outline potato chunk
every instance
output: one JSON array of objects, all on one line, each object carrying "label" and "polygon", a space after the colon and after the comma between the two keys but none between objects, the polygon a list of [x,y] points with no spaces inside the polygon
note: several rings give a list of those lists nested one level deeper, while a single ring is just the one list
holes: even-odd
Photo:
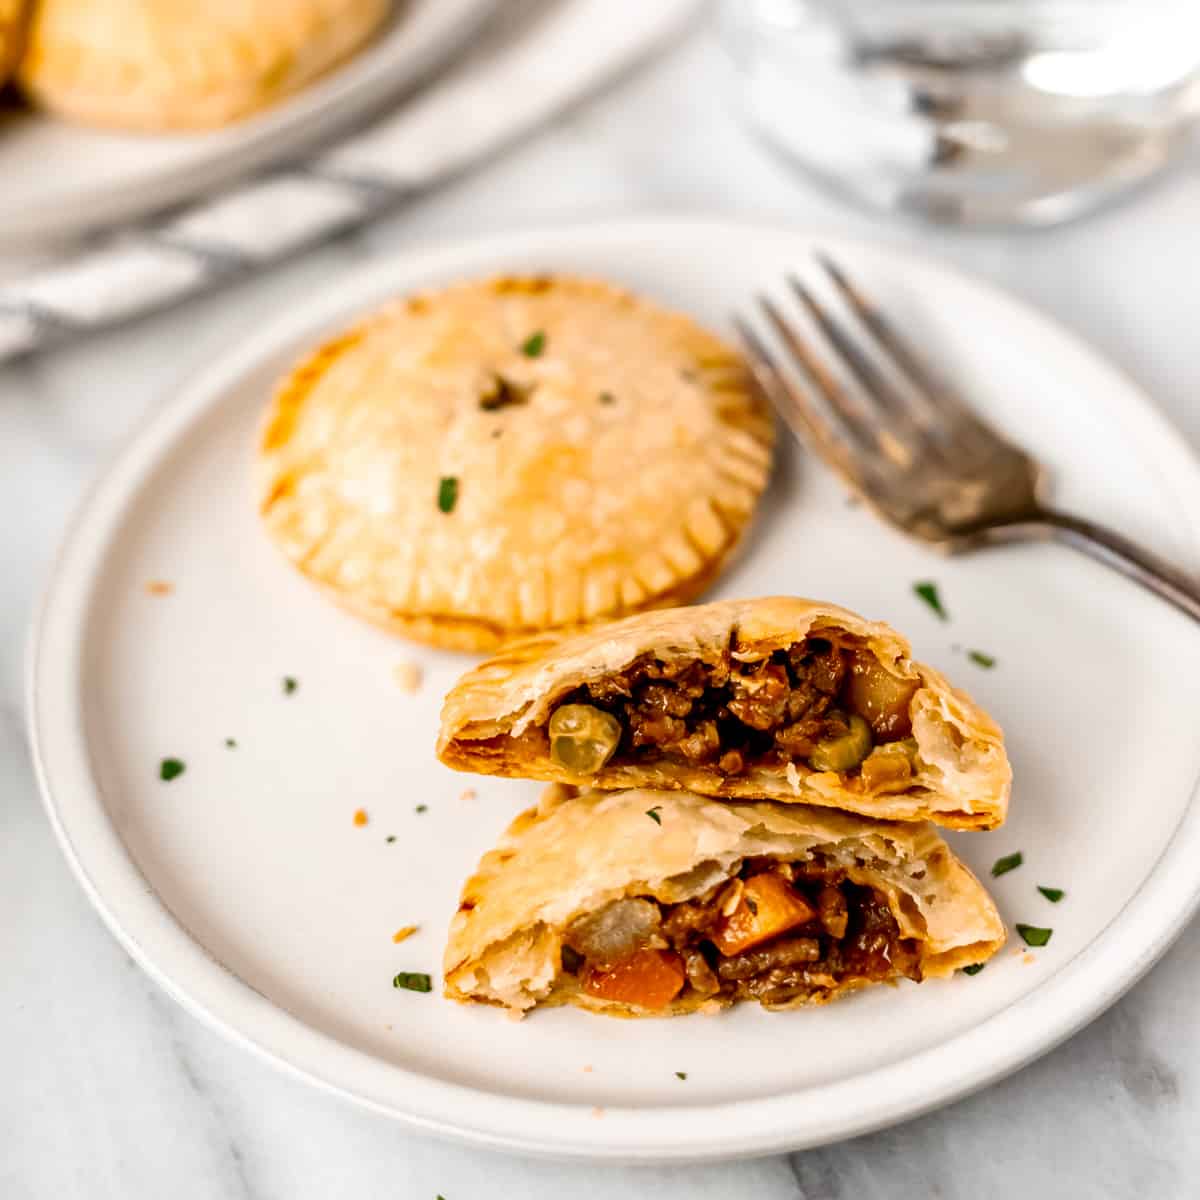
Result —
[{"label": "potato chunk", "polygon": [[906,737],[911,733],[910,704],[918,688],[918,681],[900,679],[886,670],[872,654],[857,652],[852,655],[849,678],[845,686],[844,699],[851,710],[865,718],[876,738],[891,739]]}]

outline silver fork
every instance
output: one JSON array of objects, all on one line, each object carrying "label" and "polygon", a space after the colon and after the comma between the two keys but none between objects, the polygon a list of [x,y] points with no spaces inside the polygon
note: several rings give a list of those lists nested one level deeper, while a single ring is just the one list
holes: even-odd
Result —
[{"label": "silver fork", "polygon": [[1200,621],[1200,583],[1123,536],[1087,520],[1053,509],[1043,500],[1048,476],[1039,463],[988,426],[826,254],[816,256],[857,321],[843,320],[793,275],[787,281],[796,300],[805,308],[855,387],[847,388],[795,322],[770,298],[761,294],[757,301],[791,364],[825,403],[817,405],[749,321],[736,316],[735,324],[759,384],[795,433],[886,521],[906,533],[951,554],[1014,541],[1058,539],[1101,560]]}]

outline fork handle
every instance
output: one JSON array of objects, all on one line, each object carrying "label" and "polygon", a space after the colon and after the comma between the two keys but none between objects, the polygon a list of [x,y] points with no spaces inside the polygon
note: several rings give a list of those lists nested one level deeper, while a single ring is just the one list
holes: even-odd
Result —
[{"label": "fork handle", "polygon": [[1067,544],[1110,566],[1167,601],[1194,619],[1200,622],[1200,581],[1140,547],[1128,538],[1093,522],[1054,509],[1042,509],[1030,520],[996,528],[992,532],[994,541],[1053,539]]}]

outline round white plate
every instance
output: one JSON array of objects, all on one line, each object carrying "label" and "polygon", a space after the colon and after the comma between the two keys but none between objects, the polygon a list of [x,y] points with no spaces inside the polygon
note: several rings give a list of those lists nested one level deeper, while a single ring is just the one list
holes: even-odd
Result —
[{"label": "round white plate", "polygon": [[32,111],[16,110],[0,115],[0,250],[10,252],[65,238],[173,205],[200,191],[215,188],[238,175],[301,152],[371,112],[388,99],[409,88],[462,46],[493,8],[493,0],[399,0],[386,29],[357,55],[307,88],[258,115],[219,131],[182,135],[123,134],[84,127]]},{"label": "round white plate", "polygon": [[[627,283],[718,327],[761,286],[808,262],[814,239],[795,233],[708,222],[658,221],[521,234],[407,256],[331,284],[270,331],[254,335],[163,408],[97,487],[70,533],[43,610],[31,666],[30,710],[45,802],[65,852],[96,906],[130,953],[185,1006],[231,1038],[304,1078],[424,1129],[525,1153],[634,1160],[707,1159],[801,1147],[860,1132],[945,1103],[1031,1060],[1095,1016],[1152,964],[1194,909],[1200,887],[1200,822],[1194,802],[1200,753],[1195,707],[1200,637],[1177,613],[1068,549],[1028,546],[947,562],[880,527],[786,441],[757,532],[718,594],[795,593],[833,599],[909,632],[917,652],[974,693],[1006,727],[1017,781],[1005,829],[952,840],[985,880],[994,859],[1020,849],[1025,865],[990,883],[1007,921],[1054,927],[1049,946],[1028,952],[1017,937],[980,975],[866,992],[825,1008],[772,1015],[748,1006],[710,1019],[611,1021],[570,1009],[536,1013],[523,1022],[391,987],[396,971],[437,971],[461,881],[538,785],[453,774],[432,757],[440,697],[471,659],[402,643],[343,614],[284,564],[257,527],[249,480],[255,427],[275,375],[302,347],[393,292],[477,273],[521,269],[593,272]],[[1194,568],[1200,561],[1200,476],[1182,444],[1128,381],[1043,317],[977,282],[894,251],[821,238],[881,301],[926,330],[930,346],[999,425],[1046,457],[1062,504],[1110,521]],[[942,623],[911,592],[919,579],[936,579],[951,619]],[[424,667],[421,692],[405,695],[393,674],[406,661]],[[187,773],[167,784],[157,778],[162,758],[185,759]],[[970,648],[996,656],[990,671],[967,659]],[[392,931],[413,922],[420,933],[394,946]],[[171,582],[170,596],[147,594],[150,580]],[[1056,906],[1035,885],[1066,889]]]}]

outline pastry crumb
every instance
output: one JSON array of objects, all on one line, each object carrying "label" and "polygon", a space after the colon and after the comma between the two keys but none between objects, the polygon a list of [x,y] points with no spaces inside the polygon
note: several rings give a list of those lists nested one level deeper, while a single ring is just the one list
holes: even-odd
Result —
[{"label": "pastry crumb", "polygon": [[595,1106],[591,1111],[591,1117],[598,1119],[603,1118],[605,1114],[604,1108],[600,1106]]},{"label": "pastry crumb", "polygon": [[472,788],[466,788],[459,796],[459,800],[468,802],[476,800],[477,796],[476,790]]},{"label": "pastry crumb", "polygon": [[1022,958],[1023,965],[1031,965],[1037,961],[1036,957],[1032,953],[1026,952]]},{"label": "pastry crumb", "polygon": [[581,1068],[583,1073],[590,1073],[594,1070],[592,1065],[586,1065]]},{"label": "pastry crumb", "polygon": [[156,579],[148,581],[145,585],[145,590],[148,595],[159,597],[166,596],[172,594],[174,590],[174,585],[168,581]]},{"label": "pastry crumb", "polygon": [[399,944],[416,933],[419,927],[416,925],[406,925],[397,930],[392,936],[393,943]]},{"label": "pastry crumb", "polygon": [[368,815],[365,810],[361,808],[355,811],[353,818],[353,822],[356,827],[362,827],[367,825],[369,820]]},{"label": "pastry crumb", "polygon": [[394,677],[401,690],[408,694],[415,694],[421,686],[423,675],[422,668],[415,662],[401,662],[396,665],[393,670]]}]

